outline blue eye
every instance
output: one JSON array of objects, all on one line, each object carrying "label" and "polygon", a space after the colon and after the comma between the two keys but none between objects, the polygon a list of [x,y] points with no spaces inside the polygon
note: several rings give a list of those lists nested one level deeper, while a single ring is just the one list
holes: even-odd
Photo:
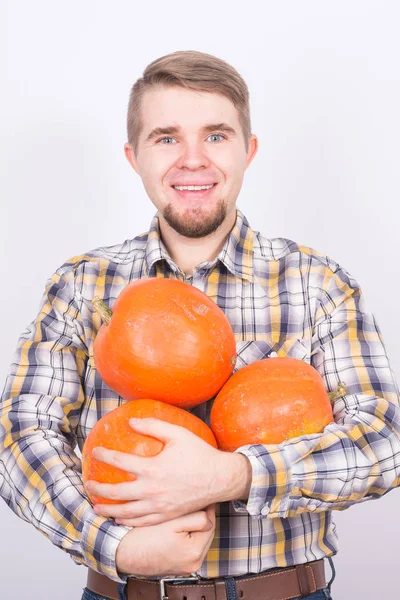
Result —
[{"label": "blue eye", "polygon": [[221,134],[212,134],[208,137],[214,136],[215,137],[219,137],[225,139],[227,138]]},{"label": "blue eye", "polygon": [[[212,136],[221,138],[226,139],[226,138],[227,137],[222,134],[211,134],[207,137],[212,137]],[[170,137],[165,137],[158,140],[157,143],[161,143],[165,141],[166,140],[174,140],[174,138]],[[172,144],[168,144],[164,144],[161,145],[170,145]]]}]

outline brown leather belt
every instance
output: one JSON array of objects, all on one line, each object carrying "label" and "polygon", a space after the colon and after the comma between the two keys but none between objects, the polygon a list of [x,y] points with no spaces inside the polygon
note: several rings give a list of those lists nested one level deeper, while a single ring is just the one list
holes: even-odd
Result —
[{"label": "brown leather belt", "polygon": [[[247,600],[288,600],[299,597],[304,598],[318,590],[326,587],[326,583],[323,559],[297,566],[268,571],[259,574],[230,578],[205,579],[189,578],[178,578],[183,583],[175,584],[171,583],[171,578],[166,578],[159,580],[150,580],[129,578],[126,590],[128,600],[191,600],[227,600],[226,586],[225,582],[234,579],[236,584],[237,597]],[[89,569],[87,587],[93,592],[114,600],[118,600],[118,584],[107,577]]]}]

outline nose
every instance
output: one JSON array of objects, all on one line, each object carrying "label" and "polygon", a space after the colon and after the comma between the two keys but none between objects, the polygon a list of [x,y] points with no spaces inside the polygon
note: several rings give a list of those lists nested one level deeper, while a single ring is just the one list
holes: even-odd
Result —
[{"label": "nose", "polygon": [[206,167],[211,163],[207,155],[206,149],[203,142],[192,141],[194,142],[188,142],[182,143],[181,152],[179,157],[177,166],[180,168],[187,168],[192,170],[197,169],[202,167]]}]

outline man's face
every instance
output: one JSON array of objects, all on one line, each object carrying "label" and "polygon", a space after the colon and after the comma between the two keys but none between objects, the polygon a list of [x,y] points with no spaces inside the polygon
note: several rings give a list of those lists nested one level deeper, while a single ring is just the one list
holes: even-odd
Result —
[{"label": "man's face", "polygon": [[[227,98],[215,93],[199,92],[178,87],[170,88],[163,86],[148,90],[143,97],[141,115],[143,127],[138,143],[136,157],[131,146],[126,143],[125,152],[128,160],[142,179],[147,194],[159,212],[162,227],[164,221],[182,236],[193,238],[205,237],[214,231],[228,218],[232,219],[236,209],[236,201],[242,185],[244,173],[257,151],[257,139],[254,135],[250,138],[247,152],[236,108]],[[177,190],[173,186],[212,185],[212,189],[203,191]]]}]

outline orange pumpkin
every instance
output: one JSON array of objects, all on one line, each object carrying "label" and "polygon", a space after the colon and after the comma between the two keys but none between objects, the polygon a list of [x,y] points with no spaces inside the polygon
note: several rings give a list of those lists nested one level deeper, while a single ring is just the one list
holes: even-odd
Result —
[{"label": "orange pumpkin", "polygon": [[216,397],[211,411],[210,424],[220,449],[232,452],[243,445],[254,444],[278,444],[288,439],[306,434],[322,432],[325,426],[334,420],[329,396],[319,373],[309,364],[297,359],[286,357],[278,357],[256,361],[238,370],[226,383]]},{"label": "orange pumpkin", "polygon": [[141,398],[153,398],[184,408],[189,408],[213,397],[221,388],[233,371],[236,359],[236,343],[230,323],[221,309],[205,293],[190,285],[174,279],[162,278],[147,278],[132,282],[123,290],[116,300],[112,311],[96,298],[93,303],[101,312],[104,322],[99,330],[94,343],[94,356],[96,368],[104,382],[126,400]]},{"label": "orange pumpkin", "polygon": [[[82,473],[83,481],[93,480],[104,483],[117,483],[136,480],[136,475],[112,466],[98,460],[92,455],[93,448],[98,446],[144,457],[156,456],[163,449],[164,443],[156,438],[134,431],[129,424],[129,419],[151,417],[184,427],[217,449],[216,440],[210,428],[200,419],[194,415],[180,408],[154,400],[142,399],[134,401],[127,402],[103,416],[94,426],[85,441],[82,452]],[[92,503],[105,503],[112,504],[125,502],[103,498],[94,494],[89,494]]]}]

